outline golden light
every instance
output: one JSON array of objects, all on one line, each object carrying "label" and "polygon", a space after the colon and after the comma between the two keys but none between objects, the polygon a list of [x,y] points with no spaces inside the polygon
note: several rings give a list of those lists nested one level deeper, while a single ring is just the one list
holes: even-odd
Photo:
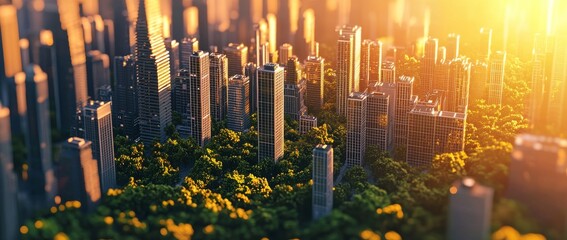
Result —
[{"label": "golden light", "polygon": [[269,52],[272,53],[276,51],[276,44],[277,46],[276,40],[277,42],[276,37],[277,23],[276,16],[273,14],[268,14],[267,17],[268,27],[269,31],[268,35],[269,49],[270,47]]},{"label": "golden light", "polygon": [[0,24],[2,43],[3,54],[3,58],[5,69],[5,75],[8,77],[13,77],[17,73],[22,71],[21,58],[19,47],[19,37],[18,22],[16,8],[11,5],[2,5],[0,8]]},{"label": "golden light", "polygon": [[310,9],[305,10],[303,14],[304,24],[304,34],[303,32],[304,38],[308,44],[310,44],[315,41],[315,35],[314,37],[315,31],[315,14],[313,9],[309,8]]},{"label": "golden light", "polygon": [[299,0],[289,0],[288,4],[289,6],[289,10],[290,18],[289,16],[290,22],[289,21],[290,26],[290,29],[292,34],[296,33],[298,29],[299,15],[299,11],[300,5]]},{"label": "golden light", "polygon": [[53,41],[53,35],[51,31],[49,30],[41,30],[40,33],[40,43],[45,46],[52,46],[54,42]]},{"label": "golden light", "polygon": [[183,14],[186,30],[186,34],[189,36],[195,36],[198,32],[198,17],[199,13],[197,7],[189,7],[184,10]]},{"label": "golden light", "polygon": [[454,186],[452,186],[451,188],[450,186],[449,192],[454,195],[457,193],[458,189]]},{"label": "golden light", "polygon": [[162,16],[162,32],[163,38],[170,38],[171,36],[170,22],[169,17],[165,16]]},{"label": "golden light", "polygon": [[32,3],[32,7],[35,11],[39,12],[43,11],[45,7],[45,3],[44,0],[33,0]]}]

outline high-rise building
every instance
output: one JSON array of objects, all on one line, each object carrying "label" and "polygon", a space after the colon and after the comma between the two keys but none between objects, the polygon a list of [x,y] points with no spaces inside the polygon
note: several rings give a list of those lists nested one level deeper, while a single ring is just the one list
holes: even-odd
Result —
[{"label": "high-rise building", "polygon": [[39,41],[38,58],[37,63],[46,74],[47,74],[49,87],[49,93],[52,109],[55,114],[55,125],[57,129],[61,129],[61,112],[60,105],[61,97],[59,93],[59,88],[57,66],[57,58],[53,40],[53,35],[51,31],[47,30],[41,30],[39,34]]},{"label": "high-rise building", "polygon": [[355,92],[359,90],[360,76],[360,61],[361,39],[361,28],[358,26],[343,26],[338,29],[339,37],[337,44],[337,93],[336,106],[338,115],[346,116],[348,96],[351,92]]},{"label": "high-rise building", "polygon": [[448,84],[447,88],[445,92],[446,100],[446,104],[442,107],[444,111],[459,112],[464,113],[468,110],[469,93],[470,83],[471,67],[471,63],[465,58],[454,58],[449,64],[450,71]]},{"label": "high-rise building", "polygon": [[488,81],[488,65],[485,63],[477,60],[474,65],[472,63],[471,69],[470,86],[469,99],[471,99],[471,103],[478,99],[487,99],[488,93],[487,85]]},{"label": "high-rise building", "polygon": [[431,92],[433,89],[434,80],[435,72],[435,68],[438,61],[438,39],[434,38],[429,38],[425,43],[425,48],[424,55],[421,61],[420,78],[420,82],[416,84],[417,95],[421,96]]},{"label": "high-rise building", "polygon": [[375,82],[381,81],[382,77],[381,78],[382,70],[381,72],[382,64],[382,42],[369,40],[365,40],[362,42],[361,53],[361,57],[360,80],[360,91],[362,92],[368,88],[370,83]]},{"label": "high-rise building", "polygon": [[489,239],[490,233],[492,206],[494,191],[492,188],[481,185],[471,178],[463,178],[465,179],[455,181],[450,188],[449,205],[449,212],[447,234],[447,239],[452,240],[466,240]]},{"label": "high-rise building", "polygon": [[502,96],[504,81],[504,75],[506,59],[506,52],[497,51],[490,59],[489,72],[489,76],[487,85],[488,89],[488,95],[487,104],[495,104],[499,105],[502,104]]},{"label": "high-rise building", "polygon": [[380,92],[373,92],[368,95],[367,99],[366,128],[366,146],[375,146],[379,149],[383,151],[390,149],[388,140],[390,127],[389,126],[389,109],[390,97],[386,93]]},{"label": "high-rise building", "polygon": [[288,64],[288,60],[293,56],[293,46],[290,44],[286,43],[282,45],[281,44],[279,51],[279,63],[280,65],[284,65]]},{"label": "high-rise building", "polygon": [[250,102],[249,100],[250,106],[250,112],[251,114],[257,112],[258,96],[258,86],[257,71],[258,67],[253,63],[247,63],[245,67],[245,76],[248,77],[250,82],[249,86]]},{"label": "high-rise building", "polygon": [[235,131],[242,132],[248,130],[250,127],[250,96],[249,77],[244,76],[240,75],[236,75],[229,78],[228,91],[228,100],[227,123],[227,128]]},{"label": "high-rise building", "polygon": [[99,91],[100,89],[104,89],[105,86],[109,86],[111,82],[110,79],[110,63],[109,56],[97,50],[92,50],[87,53],[87,60],[86,64],[87,68],[87,76],[88,94],[91,99],[96,100],[100,100]]},{"label": "high-rise building", "polygon": [[313,169],[312,173],[313,183],[312,199],[313,219],[318,219],[327,215],[332,211],[333,203],[333,148],[329,145],[324,145],[318,144],[313,150]]},{"label": "high-rise building", "polygon": [[516,137],[513,150],[512,149],[509,177],[508,197],[517,201],[525,206],[530,216],[534,218],[538,224],[563,232],[565,228],[566,210],[565,201],[567,201],[567,190],[562,183],[567,181],[567,164],[565,161],[567,150],[567,139],[554,138],[550,137],[526,134],[521,134]]},{"label": "high-rise building", "polygon": [[129,15],[127,7],[126,1],[121,0],[119,1],[112,1],[114,10],[113,12],[114,16],[113,20],[115,28],[114,29],[115,56],[124,56],[132,54],[131,51],[131,46],[130,42],[131,38],[130,32],[132,23],[129,20]]},{"label": "high-rise building", "polygon": [[215,53],[211,53],[209,57],[210,61],[210,91],[211,115],[213,120],[217,121],[221,121],[226,117],[227,113],[227,104],[228,98],[227,94],[228,82],[228,64],[227,57],[223,54]]},{"label": "high-rise building", "polygon": [[562,132],[567,132],[567,53],[567,31],[565,28],[561,28],[562,30],[558,31],[553,50],[553,54],[549,84],[549,91],[546,93],[549,97],[547,105],[547,121],[552,129]]},{"label": "high-rise building", "polygon": [[189,59],[192,53],[199,50],[199,41],[195,38],[183,38],[180,48],[180,69],[189,69]]},{"label": "high-rise building", "polygon": [[320,111],[323,105],[324,91],[324,65],[325,59],[317,56],[309,56],[305,61],[306,89],[305,103],[307,107],[309,112],[316,113]]},{"label": "high-rise building", "polygon": [[269,63],[259,68],[257,73],[258,81],[258,112],[257,116],[258,120],[258,137],[259,141],[258,148],[258,157],[259,161],[266,159],[277,161],[283,157],[284,153],[284,69],[273,63]]},{"label": "high-rise building", "polygon": [[304,115],[300,116],[299,125],[299,130],[300,134],[304,134],[308,133],[311,129],[317,127],[317,118],[313,116],[304,114],[306,115]]},{"label": "high-rise building", "polygon": [[188,87],[189,97],[189,103],[187,112],[189,113],[189,123],[191,135],[201,147],[202,146],[206,145],[211,138],[212,123],[211,122],[210,83],[210,63],[209,54],[202,51],[196,51],[191,55],[190,60],[189,83]]},{"label": "high-rise building", "polygon": [[480,30],[480,41],[478,60],[486,62],[490,61],[491,54],[492,36],[492,29],[488,29],[482,28]]},{"label": "high-rise building", "polygon": [[452,33],[448,35],[446,47],[446,58],[448,61],[452,61],[454,59],[459,57],[460,43],[460,35],[453,33]]},{"label": "high-rise building", "polygon": [[177,41],[170,38],[168,38],[164,40],[164,41],[167,52],[168,50],[170,69],[170,76],[175,76],[175,75],[178,71],[180,68],[180,57],[182,56],[180,53],[180,45]]},{"label": "high-rise building", "polygon": [[136,26],[136,61],[138,84],[138,94],[140,137],[142,142],[149,147],[155,141],[164,141],[166,138],[165,128],[170,124],[172,119],[171,112],[171,82],[169,56],[164,44],[162,34],[162,18],[158,1],[142,0],[139,3],[138,18]]},{"label": "high-rise building", "polygon": [[285,115],[290,117],[293,120],[299,122],[299,118],[307,112],[307,108],[304,103],[304,96],[306,91],[306,87],[305,80],[302,80],[295,84],[291,83],[286,83],[284,89],[284,111]]},{"label": "high-rise building", "polygon": [[113,125],[119,134],[124,136],[135,141],[139,136],[139,130],[138,96],[138,85],[136,73],[136,64],[133,55],[127,55],[125,56],[116,56],[114,62],[114,86],[112,107]]},{"label": "high-rise building", "polygon": [[186,137],[190,137],[190,114],[189,110],[190,104],[190,69],[180,69],[173,81],[172,86],[172,111],[177,114],[181,119],[181,123],[176,127],[181,136]]},{"label": "high-rise building", "polygon": [[0,183],[0,238],[5,239],[17,239],[18,220],[17,191],[17,187],[18,181],[14,172],[12,154],[12,144],[10,126],[10,112],[7,107],[3,107],[0,102]]},{"label": "high-rise building", "polygon": [[226,47],[224,49],[224,53],[228,60],[228,76],[233,76],[237,74],[243,75],[245,66],[248,61],[248,48],[243,44],[239,44],[231,43]]},{"label": "high-rise building", "polygon": [[397,83],[378,83],[373,87],[374,91],[381,92],[388,96],[389,99],[388,104],[388,120],[387,139],[386,146],[388,146],[388,151],[392,151],[394,146],[394,132],[396,120],[396,113],[397,105],[396,107],[397,97]]},{"label": "high-rise building", "polygon": [[94,210],[101,197],[100,183],[98,169],[96,160],[92,158],[91,142],[77,137],[73,137],[64,142],[61,147],[60,168],[58,175],[59,194],[62,202],[73,201],[80,201],[83,208],[89,211]]},{"label": "high-rise building", "polygon": [[347,116],[346,157],[346,163],[349,167],[362,165],[366,148],[366,137],[367,131],[366,127],[367,113],[367,96],[365,93],[355,92],[350,94],[348,100]]},{"label": "high-rise building", "polygon": [[[449,61],[451,60],[447,58],[447,48],[443,46],[439,47],[438,48],[438,58],[437,62],[439,63],[443,61]],[[435,85],[435,80],[434,83]]]},{"label": "high-rise building", "polygon": [[116,174],[114,156],[114,144],[113,129],[111,109],[111,102],[106,102],[92,101],[83,109],[83,117],[85,136],[85,140],[92,142],[92,151],[93,157],[98,163],[98,170],[100,181],[101,192],[104,194],[111,188],[116,187]]},{"label": "high-rise building", "polygon": [[49,101],[47,75],[36,65],[31,65],[25,68],[27,111],[28,120],[27,123],[26,143],[28,152],[29,178],[28,183],[30,196],[33,201],[38,200],[33,205],[40,206],[47,206],[52,203],[56,193],[56,181],[52,165],[51,125],[49,115]]},{"label": "high-rise building", "polygon": [[381,77],[380,81],[386,83],[395,83],[396,81],[396,72],[395,63],[391,61],[384,61],[381,68]]},{"label": "high-rise building", "polygon": [[408,124],[408,114],[412,109],[417,101],[417,98],[413,95],[414,83],[414,78],[406,76],[400,76],[396,84],[396,101],[394,133],[394,148],[404,152],[407,146]]}]

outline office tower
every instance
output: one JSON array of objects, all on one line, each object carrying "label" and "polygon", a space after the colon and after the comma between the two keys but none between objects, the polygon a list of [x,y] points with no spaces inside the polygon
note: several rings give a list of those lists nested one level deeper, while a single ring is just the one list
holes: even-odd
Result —
[{"label": "office tower", "polygon": [[109,53],[105,44],[105,28],[104,21],[101,16],[97,14],[98,15],[94,15],[81,18],[82,26],[84,31],[85,43],[85,47],[87,52],[91,51],[96,50],[100,51],[104,53]]},{"label": "office tower", "polygon": [[172,31],[172,38],[178,41],[182,41],[186,34],[186,31],[184,15],[185,6],[184,5],[184,1],[180,0],[176,1],[172,1],[171,4],[171,9]]},{"label": "office tower", "polygon": [[181,41],[180,62],[180,68],[183,69],[189,69],[189,60],[192,53],[199,50],[199,42],[197,38],[193,38],[187,37],[189,38],[183,38],[182,43]]},{"label": "office tower", "polygon": [[367,95],[364,93],[354,92],[349,95],[348,101],[347,116],[346,159],[346,163],[349,167],[362,165],[366,148],[366,137],[367,131],[366,127],[367,107]]},{"label": "office tower", "polygon": [[236,75],[229,78],[228,91],[228,100],[227,123],[227,128],[235,131],[240,132],[247,131],[250,127],[250,84],[249,77],[244,76],[240,75]]},{"label": "office tower", "polygon": [[226,47],[224,49],[224,53],[228,60],[228,75],[233,76],[237,74],[244,75],[244,67],[248,61],[248,48],[243,44],[239,44],[231,43]]},{"label": "office tower", "polygon": [[52,157],[51,128],[49,114],[49,101],[47,75],[36,65],[30,65],[25,70],[25,77],[27,108],[27,127],[26,142],[28,153],[29,175],[28,185],[31,199],[38,200],[37,204],[44,207],[46,203],[52,203],[56,193],[56,182],[52,166]]},{"label": "office tower", "polygon": [[111,108],[111,102],[92,101],[83,109],[83,116],[85,136],[85,140],[92,142],[92,150],[93,158],[98,161],[98,169],[100,181],[101,192],[104,194],[111,188],[116,187],[116,176],[114,156],[114,143],[112,119]]},{"label": "office tower", "polygon": [[567,32],[563,29],[557,35],[553,52],[553,60],[551,70],[549,85],[547,111],[547,121],[552,129],[562,132],[567,132],[567,53]]},{"label": "office tower", "polygon": [[381,77],[380,81],[386,83],[395,83],[396,81],[396,72],[395,63],[391,61],[385,61],[382,63],[381,72]]},{"label": "office tower", "polygon": [[227,94],[228,82],[228,63],[226,55],[217,53],[211,53],[209,57],[210,61],[210,91],[211,115],[213,120],[218,121],[222,121],[226,117],[227,113],[227,104],[228,98]]},{"label": "office tower", "polygon": [[[434,79],[435,79],[433,83],[432,90],[438,91],[442,91],[444,92],[449,91],[450,71],[450,65],[449,61],[444,61],[446,60],[442,59],[440,60],[439,60],[435,68],[434,73]],[[424,98],[427,95],[423,95]]]},{"label": "office tower", "polygon": [[10,124],[10,112],[7,107],[3,107],[0,102],[0,182],[0,238],[5,239],[17,239],[18,217],[17,184],[18,184],[16,175],[13,170],[12,147]]},{"label": "office tower", "polygon": [[61,110],[59,107],[61,106],[60,102],[61,97],[59,94],[59,82],[56,61],[57,63],[57,58],[53,40],[53,35],[51,31],[47,30],[41,30],[39,34],[39,41],[38,58],[37,63],[41,68],[47,75],[48,79],[50,103],[55,114],[55,125],[57,129],[61,129]]},{"label": "office tower", "polygon": [[372,90],[378,92],[384,93],[388,98],[388,108],[387,112],[388,116],[387,128],[386,133],[387,133],[386,142],[387,150],[392,152],[394,144],[394,133],[396,118],[396,105],[397,99],[396,95],[397,89],[397,83],[377,83],[373,86]]},{"label": "office tower", "polygon": [[567,175],[565,175],[567,168],[565,161],[567,149],[567,140],[558,138],[526,134],[521,134],[516,137],[511,156],[508,192],[508,197],[517,201],[525,206],[530,216],[534,218],[538,224],[563,232],[565,225],[565,203],[567,194],[567,190],[562,183],[567,182]]},{"label": "office tower", "polygon": [[440,46],[442,47],[438,47],[438,57],[437,62],[439,63],[443,61],[445,61],[447,60],[447,62],[451,60],[449,59],[447,59],[447,49],[446,47]]},{"label": "office tower", "polygon": [[488,93],[487,87],[488,79],[488,65],[485,63],[478,60],[473,64],[471,66],[471,70],[470,85],[469,90],[470,88],[469,98],[471,101],[475,101],[478,99],[487,99]]},{"label": "office tower", "polygon": [[346,116],[347,106],[347,100],[350,93],[355,92],[359,90],[360,74],[360,60],[361,38],[361,28],[358,26],[344,26],[338,29],[339,37],[337,44],[337,97],[336,102],[337,112],[339,115]]},{"label": "office tower", "polygon": [[449,190],[451,194],[449,197],[449,211],[447,240],[467,240],[490,239],[492,204],[494,192],[492,188],[481,185],[471,178],[463,178],[465,179],[455,181]]},{"label": "office tower", "polygon": [[377,82],[381,81],[381,77],[382,71],[381,72],[382,64],[382,43],[379,41],[365,40],[362,42],[361,53],[360,82],[360,92],[364,91],[365,89],[369,87],[371,82]]},{"label": "office tower", "polygon": [[486,62],[490,61],[491,53],[492,33],[492,29],[488,29],[482,28],[480,30],[480,41],[478,60]]},{"label": "office tower", "polygon": [[116,56],[114,62],[114,87],[112,107],[113,125],[119,134],[133,140],[138,139],[140,132],[139,126],[138,95],[138,85],[136,73],[136,64],[134,59],[134,55],[127,55],[125,56]]},{"label": "office tower", "polygon": [[421,96],[431,92],[433,89],[435,70],[436,65],[438,61],[438,39],[433,38],[429,38],[425,43],[425,50],[424,55],[421,61],[420,78],[420,82],[416,86],[417,95]]},{"label": "office tower", "polygon": [[396,101],[394,133],[394,149],[406,152],[405,151],[407,145],[408,125],[408,113],[410,112],[417,101],[417,98],[413,95],[414,83],[414,78],[406,76],[400,76],[396,84]]},{"label": "office tower", "polygon": [[99,100],[99,90],[106,86],[110,86],[110,63],[109,56],[97,50],[87,52],[87,75],[88,93],[91,98],[95,100]]},{"label": "office tower", "polygon": [[447,111],[441,111],[441,93],[435,93],[428,96],[425,100],[418,102],[414,108],[408,113],[407,158],[407,162],[413,166],[430,166],[431,162],[436,154],[456,152],[464,150],[464,139],[465,133],[466,113],[459,113]]},{"label": "office tower", "polygon": [[366,131],[366,146],[375,146],[383,151],[390,149],[390,147],[388,144],[389,116],[389,109],[390,97],[386,94],[382,92],[372,92],[367,96]]},{"label": "office tower", "polygon": [[266,42],[262,44],[261,43],[260,48],[258,60],[260,64],[257,66],[262,66],[270,62],[269,55],[270,57],[269,48],[269,42]]},{"label": "office tower", "polygon": [[114,0],[113,3],[114,13],[113,11],[114,17],[113,21],[115,28],[114,40],[115,46],[115,56],[124,56],[132,54],[131,52],[130,37],[130,26],[131,24],[128,18],[128,13],[126,5],[126,0]]},{"label": "office tower", "polygon": [[258,148],[258,157],[259,161],[267,159],[277,161],[283,157],[284,153],[284,69],[273,63],[268,63],[257,70],[258,86],[258,112],[257,116],[258,120],[258,137],[259,141]]},{"label": "office tower", "polygon": [[497,51],[491,58],[489,68],[489,76],[487,86],[488,90],[488,94],[487,103],[490,104],[495,104],[500,105],[502,102],[502,94],[504,82],[504,75],[506,59],[506,52]]},{"label": "office tower", "polygon": [[258,90],[257,67],[258,66],[251,62],[246,64],[245,69],[245,76],[249,78],[249,82],[250,82],[249,86],[250,102],[249,100],[250,106],[250,112],[251,114],[257,112],[258,96]]},{"label": "office tower", "polygon": [[299,122],[299,117],[307,112],[307,108],[304,103],[304,97],[306,90],[306,85],[305,80],[301,80],[298,84],[287,83],[285,84],[284,93],[284,111],[285,115],[290,117],[293,120]]},{"label": "office tower", "polygon": [[165,128],[171,123],[171,105],[170,86],[171,82],[169,57],[163,42],[161,25],[161,14],[158,1],[142,0],[139,3],[139,10],[136,28],[136,62],[138,82],[138,94],[140,137],[144,145],[151,146],[153,141],[164,141],[166,138]]},{"label": "office tower", "polygon": [[446,47],[446,59],[449,61],[459,57],[460,39],[460,35],[453,33],[452,33],[448,35]]},{"label": "office tower", "polygon": [[207,50],[211,44],[209,42],[209,38],[208,15],[208,8],[207,1],[205,0],[194,0],[196,1],[192,1],[193,6],[198,8],[198,32],[199,36],[198,36],[200,43],[200,50]]},{"label": "office tower", "polygon": [[318,113],[321,109],[323,105],[324,91],[324,74],[325,70],[324,67],[325,59],[317,56],[309,56],[305,61],[306,89],[305,103],[310,113]]},{"label": "office tower", "polygon": [[73,137],[64,142],[61,147],[60,166],[58,173],[59,194],[62,202],[73,201],[80,201],[82,208],[88,211],[93,211],[101,198],[101,193],[98,169],[96,159],[93,159],[91,147],[91,142],[77,137]]},{"label": "office tower", "polygon": [[175,76],[175,75],[178,71],[180,67],[180,53],[179,42],[170,38],[168,38],[164,41],[166,49],[168,52],[169,56],[170,72],[170,76]]},{"label": "office tower", "polygon": [[293,55],[293,47],[291,44],[286,43],[282,45],[281,45],[279,49],[279,64],[281,65],[285,65],[288,63],[289,57],[290,59]]},{"label": "office tower", "polygon": [[449,63],[450,71],[448,85],[448,89],[446,92],[446,102],[445,106],[442,106],[444,111],[458,112],[462,113],[466,113],[468,107],[469,95],[470,83],[471,67],[471,63],[465,58],[455,58]]},{"label": "office tower", "polygon": [[189,112],[189,124],[191,132],[191,135],[201,147],[205,146],[211,138],[211,120],[210,85],[210,73],[209,75],[210,65],[209,54],[201,51],[197,51],[192,54],[190,58],[189,83],[188,87],[189,97],[188,114]]},{"label": "office tower", "polygon": [[299,130],[300,134],[304,134],[308,133],[311,129],[317,127],[317,118],[315,117],[316,116],[306,115],[307,114],[300,116],[299,125]]},{"label": "office tower", "polygon": [[178,131],[182,137],[189,137],[191,133],[190,130],[190,114],[189,110],[190,92],[190,69],[180,69],[173,81],[172,86],[172,111],[177,114],[181,119],[181,123],[176,127]]},{"label": "office tower", "polygon": [[332,211],[333,203],[333,148],[329,145],[318,144],[313,150],[313,169],[312,173],[313,183],[312,199],[313,219],[318,219],[327,215]]}]

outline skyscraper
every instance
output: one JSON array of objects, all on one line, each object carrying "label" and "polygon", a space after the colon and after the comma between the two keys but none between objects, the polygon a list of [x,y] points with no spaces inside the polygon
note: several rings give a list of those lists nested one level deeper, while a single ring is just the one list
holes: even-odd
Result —
[{"label": "skyscraper", "polygon": [[332,211],[333,203],[333,150],[332,146],[319,144],[313,150],[313,169],[312,173],[313,183],[312,199],[313,219],[318,219],[327,215]]},{"label": "skyscraper", "polygon": [[489,61],[491,56],[492,34],[492,29],[481,28],[480,31],[480,42],[478,60],[485,61],[483,62],[487,62]]},{"label": "skyscraper", "polygon": [[113,129],[111,109],[111,102],[106,102],[92,101],[83,109],[83,116],[85,136],[85,140],[92,142],[92,151],[93,157],[98,163],[98,170],[100,181],[101,192],[104,194],[111,188],[116,187],[116,174],[114,156],[114,146]]},{"label": "skyscraper", "polygon": [[163,141],[166,139],[165,129],[171,122],[171,82],[169,56],[162,38],[162,26],[159,2],[148,0],[140,0],[139,5],[138,18],[136,28],[136,61],[138,84],[138,95],[139,113],[140,137],[143,143],[150,146],[154,140]]},{"label": "skyscraper", "polygon": [[488,81],[488,65],[485,63],[478,60],[471,66],[471,72],[470,83],[469,85],[474,87],[469,87],[470,91],[469,95],[469,99],[472,101],[476,101],[478,99],[487,99],[488,93],[487,85]]},{"label": "skyscraper", "polygon": [[383,151],[390,149],[388,140],[390,127],[389,126],[389,109],[390,97],[386,94],[382,92],[373,92],[368,94],[367,101],[366,131],[366,146],[375,146]]},{"label": "skyscraper", "polygon": [[459,57],[460,43],[460,35],[453,33],[452,33],[448,35],[446,49],[446,59],[449,61]]},{"label": "skyscraper", "polygon": [[55,114],[55,125],[57,129],[61,129],[61,115],[62,117],[60,106],[61,97],[59,93],[59,83],[56,51],[53,40],[54,41],[52,32],[48,30],[42,30],[39,34],[39,41],[38,58],[37,63],[41,68],[48,76],[49,92],[50,99],[53,110]]},{"label": "skyscraper", "polygon": [[248,61],[248,48],[242,44],[231,43],[226,47],[224,49],[224,53],[228,60],[228,76],[233,76],[237,74],[244,75],[244,67]]},{"label": "skyscraper", "polygon": [[284,69],[273,63],[269,63],[259,68],[257,73],[258,81],[258,138],[259,142],[258,147],[258,157],[259,161],[266,159],[277,161],[283,157],[284,153]]},{"label": "skyscraper", "polygon": [[445,93],[446,95],[446,104],[442,107],[444,111],[459,112],[464,113],[468,110],[469,93],[470,83],[471,67],[471,63],[469,63],[468,59],[458,58],[454,58],[449,64],[450,71],[448,85]]},{"label": "skyscraper", "polygon": [[567,133],[567,53],[567,30],[563,27],[558,32],[555,42],[553,52],[554,54],[552,62],[548,94],[549,99],[547,105],[547,121],[552,129]]},{"label": "skyscraper", "polygon": [[110,63],[109,56],[97,50],[87,52],[87,60],[86,64],[87,68],[87,74],[88,94],[91,99],[96,100],[100,100],[99,90],[103,89],[107,86],[110,86]]},{"label": "skyscraper", "polygon": [[49,101],[47,75],[36,65],[30,65],[25,69],[27,109],[28,121],[26,140],[28,152],[29,176],[28,184],[31,197],[32,200],[37,200],[37,206],[48,206],[52,203],[56,193],[56,181],[52,165],[51,128],[49,114]]},{"label": "skyscraper", "polygon": [[210,140],[212,127],[211,121],[210,86],[210,73],[209,75],[210,65],[209,54],[202,51],[196,51],[191,55],[190,60],[189,83],[188,89],[189,93],[189,104],[188,106],[189,120],[191,135],[200,146],[204,146]]},{"label": "skyscraper", "polygon": [[2,61],[0,65],[0,87],[5,90],[5,86],[1,84],[3,80],[8,77],[13,77],[17,73],[22,71],[22,65],[19,44],[20,37],[18,27],[18,23],[17,10],[15,6],[9,4],[7,5],[0,5],[0,54]]},{"label": "skyscraper", "polygon": [[316,113],[320,111],[323,104],[324,92],[324,63],[325,59],[317,56],[309,56],[305,61],[306,86],[307,90],[306,89],[305,103],[307,107],[309,112]]},{"label": "skyscraper", "polygon": [[180,49],[179,42],[170,38],[166,38],[164,42],[169,55],[170,75],[171,76],[175,76],[175,75],[178,71],[180,68],[180,57],[182,56],[180,53]]},{"label": "skyscraper", "polygon": [[290,59],[293,55],[293,47],[291,44],[286,43],[282,45],[281,45],[279,49],[279,64],[281,65],[285,65],[288,63],[289,57]]},{"label": "skyscraper", "polygon": [[417,85],[417,95],[421,96],[426,94],[432,91],[434,82],[435,68],[438,61],[438,39],[433,38],[429,38],[425,44],[425,50],[424,55],[421,61],[420,77],[420,81]]},{"label": "skyscraper", "polygon": [[548,46],[547,37],[544,35],[537,34],[534,38],[534,44],[532,54],[532,72],[531,81],[529,84],[531,90],[527,104],[527,108],[526,117],[529,119],[531,128],[545,126],[546,121],[544,112],[544,108],[547,107],[544,101],[546,80],[546,67],[547,63],[546,54]]},{"label": "skyscraper", "polygon": [[396,102],[394,133],[394,149],[396,150],[405,151],[407,145],[408,125],[408,113],[410,112],[417,101],[417,98],[413,95],[414,83],[414,78],[406,76],[400,76],[396,84]]},{"label": "skyscraper", "polygon": [[10,126],[10,112],[8,108],[4,107],[0,104],[0,182],[0,238],[5,239],[17,239],[18,218],[17,193],[17,180],[16,175],[13,171],[12,144]]},{"label": "skyscraper", "polygon": [[176,127],[181,136],[185,137],[189,137],[190,133],[190,114],[189,110],[190,104],[190,70],[181,68],[177,74],[174,79],[172,89],[173,89],[172,100],[172,111],[178,114],[181,118],[181,123]]},{"label": "skyscraper", "polygon": [[355,92],[350,94],[348,100],[347,116],[346,157],[346,163],[349,167],[362,165],[366,148],[366,137],[367,131],[366,127],[367,111],[367,95],[363,93]]},{"label": "skyscraper", "polygon": [[387,137],[387,141],[386,146],[388,146],[388,151],[392,151],[394,146],[394,134],[396,119],[396,113],[397,105],[396,107],[397,99],[397,83],[377,83],[374,87],[374,91],[382,92],[389,97],[388,106],[388,122]]},{"label": "skyscraper", "polygon": [[381,81],[381,77],[382,71],[381,72],[382,64],[382,42],[369,40],[367,39],[362,42],[361,53],[360,83],[360,92],[366,90],[371,82],[377,82]]},{"label": "skyscraper", "polygon": [[180,69],[189,69],[189,59],[192,53],[199,50],[199,41],[195,38],[183,38],[182,43],[181,41],[180,62]]},{"label": "skyscraper", "polygon": [[73,201],[80,201],[83,208],[89,211],[94,210],[101,197],[100,183],[98,169],[96,160],[92,158],[91,142],[74,136],[63,143],[61,149],[60,168],[58,176],[59,193],[62,202]]},{"label": "skyscraper", "polygon": [[492,206],[494,191],[492,188],[481,185],[471,178],[463,178],[465,179],[455,181],[449,190],[451,194],[449,197],[449,210],[447,239],[452,240],[466,240],[489,239],[490,233]]},{"label": "skyscraper", "polygon": [[381,68],[381,77],[380,81],[386,83],[395,83],[396,81],[396,72],[395,63],[391,61],[384,61]]},{"label": "skyscraper", "polygon": [[228,100],[227,123],[227,128],[235,131],[242,132],[247,130],[250,126],[250,96],[249,78],[245,76],[240,75],[236,75],[229,78],[228,93]]},{"label": "skyscraper", "polygon": [[306,90],[306,83],[302,78],[301,69],[301,65],[296,57],[292,57],[287,61],[286,70],[285,68],[286,75],[285,79],[284,102],[284,111],[285,115],[298,122],[301,115],[305,114],[307,109],[304,103],[304,97]]},{"label": "skyscraper", "polygon": [[140,133],[139,125],[138,96],[138,85],[136,73],[136,64],[134,59],[134,55],[128,55],[126,56],[116,56],[114,62],[114,87],[112,107],[113,125],[120,135],[122,135],[130,139],[135,140],[139,137]]},{"label": "skyscraper", "polygon": [[210,91],[211,115],[213,120],[217,121],[221,121],[226,117],[227,113],[227,104],[228,98],[227,94],[228,82],[228,63],[226,55],[217,53],[211,53],[209,57],[210,59]]},{"label": "skyscraper", "polygon": [[361,38],[361,28],[358,26],[343,26],[338,29],[339,38],[337,44],[337,97],[336,102],[337,112],[339,115],[346,116],[347,106],[347,100],[350,93],[358,91],[360,79],[360,60]]},{"label": "skyscraper", "polygon": [[504,82],[504,75],[506,59],[506,52],[497,51],[491,58],[489,68],[488,90],[488,96],[487,103],[491,104],[495,104],[499,105],[502,104],[502,94]]},{"label": "skyscraper", "polygon": [[250,62],[246,64],[245,69],[245,76],[248,77],[250,82],[249,87],[250,99],[249,104],[250,102],[250,112],[251,114],[257,112],[258,96],[258,85],[257,72],[258,66],[257,68],[256,64]]}]

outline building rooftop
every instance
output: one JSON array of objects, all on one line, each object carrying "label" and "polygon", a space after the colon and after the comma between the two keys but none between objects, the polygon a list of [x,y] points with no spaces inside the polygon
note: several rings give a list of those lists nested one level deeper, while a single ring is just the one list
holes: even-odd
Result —
[{"label": "building rooftop", "polygon": [[328,149],[333,148],[329,145],[323,144],[318,144],[315,148],[315,149],[324,150],[330,150]]},{"label": "building rooftop", "polygon": [[279,70],[283,70],[283,68],[276,63],[266,63],[265,65],[260,68],[266,71],[272,71],[274,72]]},{"label": "building rooftop", "polygon": [[444,117],[451,118],[459,119],[463,120],[466,119],[467,114],[466,113],[462,113],[446,111],[440,111],[439,114],[440,117]]},{"label": "building rooftop", "polygon": [[362,100],[366,98],[368,96],[364,93],[362,92],[352,92],[351,94],[350,92],[348,99],[351,100],[349,99],[358,100]]},{"label": "building rooftop", "polygon": [[80,147],[84,146],[86,144],[91,142],[89,141],[87,141],[82,138],[76,137],[72,137],[67,140],[67,142],[68,144],[73,145]]},{"label": "building rooftop", "polygon": [[301,119],[310,120],[316,120],[317,118],[313,116],[309,115],[303,115],[299,118]]},{"label": "building rooftop", "polygon": [[399,77],[398,80],[400,82],[405,82],[409,83],[414,82],[414,79],[416,78],[412,77],[403,75]]}]

